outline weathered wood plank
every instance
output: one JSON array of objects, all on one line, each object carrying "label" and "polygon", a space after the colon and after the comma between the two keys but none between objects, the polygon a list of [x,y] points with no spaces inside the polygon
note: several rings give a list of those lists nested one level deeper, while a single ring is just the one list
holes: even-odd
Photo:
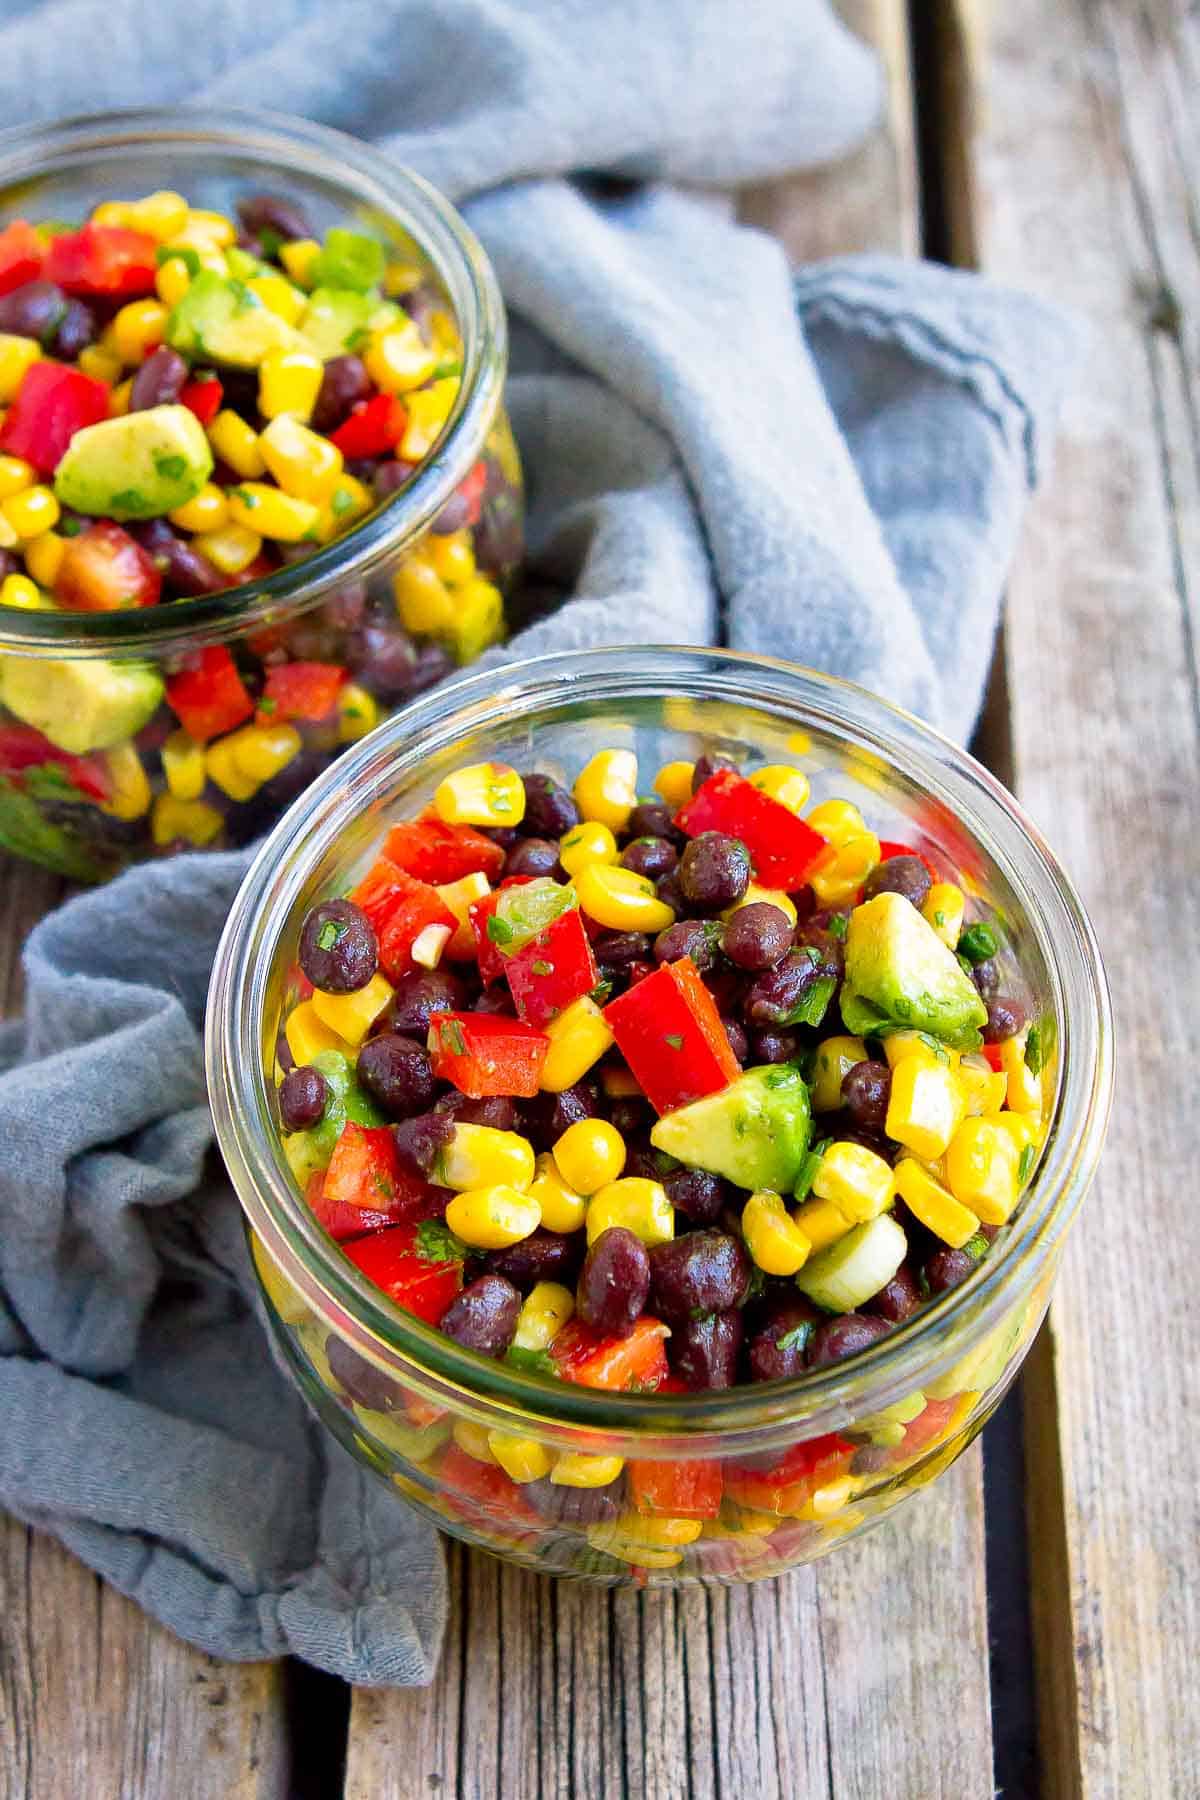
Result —
[{"label": "weathered wood plank", "polygon": [[1121,1036],[1118,1104],[1102,1174],[1065,1258],[1048,1355],[1032,1371],[1028,1441],[1044,1776],[1051,1795],[1131,1799],[1196,1792],[1200,1721],[1191,1699],[1200,1605],[1193,1564],[1200,1531],[1200,1452],[1186,1423],[1200,1340],[1188,1261],[1176,1248],[1193,1240],[1194,1107],[1184,1073],[1195,1042],[1195,948],[1200,930],[1200,721],[1197,710],[1196,581],[1200,494],[1197,460],[1197,335],[1200,330],[1200,239],[1196,214],[1200,153],[1193,100],[1200,43],[1195,15],[1181,0],[1152,0],[1136,8],[1077,0],[1014,0],[991,11],[984,106],[968,146],[978,200],[972,228],[984,268],[1076,306],[1096,328],[1091,360],[1067,415],[1053,488],[1035,510],[1009,596],[1007,643],[1017,789],[1073,871],[1102,938]]}]

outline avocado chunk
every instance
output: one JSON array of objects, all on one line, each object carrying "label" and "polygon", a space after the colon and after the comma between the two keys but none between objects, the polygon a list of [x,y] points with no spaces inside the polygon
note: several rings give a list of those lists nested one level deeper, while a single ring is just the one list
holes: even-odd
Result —
[{"label": "avocado chunk", "polygon": [[169,315],[165,333],[168,344],[188,357],[240,367],[257,367],[271,350],[291,348],[296,345],[296,332],[238,278],[224,278],[210,270],[200,270]]},{"label": "avocado chunk", "polygon": [[157,518],[188,502],[204,485],[213,471],[213,455],[204,431],[195,415],[185,405],[165,404],[99,422],[75,432],[55,474],[55,494],[61,504],[76,511],[121,520]]},{"label": "avocado chunk", "polygon": [[137,734],[152,717],[163,698],[164,682],[156,667],[142,663],[93,660],[37,660],[11,656],[0,658],[0,702],[21,721],[36,728],[55,746],[77,756],[111,748]]},{"label": "avocado chunk", "polygon": [[722,1090],[685,1105],[659,1119],[651,1131],[651,1145],[690,1165],[724,1177],[742,1187],[790,1193],[797,1179],[811,1133],[811,1113],[807,1086],[795,1067],[783,1064],[749,1068]]},{"label": "avocado chunk", "polygon": [[977,1049],[988,1012],[975,987],[954,954],[907,898],[887,891],[856,907],[850,915],[845,943],[845,977],[841,997],[842,1016],[847,1032],[864,1037],[898,1029],[924,1032],[959,1050]]},{"label": "avocado chunk", "polygon": [[296,328],[307,347],[326,361],[364,347],[371,331],[385,328],[403,316],[400,308],[375,296],[343,288],[319,287],[312,292]]}]

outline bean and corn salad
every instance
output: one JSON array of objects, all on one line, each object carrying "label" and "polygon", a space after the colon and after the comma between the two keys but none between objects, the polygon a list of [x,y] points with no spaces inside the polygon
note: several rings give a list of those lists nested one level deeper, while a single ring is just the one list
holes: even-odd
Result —
[{"label": "bean and corn salad", "polygon": [[[155,608],[255,581],[344,535],[401,488],[436,448],[460,389],[462,349],[457,323],[415,243],[411,254],[339,225],[317,240],[301,206],[282,194],[248,193],[231,216],[195,208],[180,193],[158,192],[133,201],[100,203],[82,225],[16,220],[0,231],[0,607],[88,614]],[[83,878],[102,876],[131,853],[236,843],[254,836],[340,746],[364,734],[385,711],[476,656],[504,633],[503,591],[520,553],[520,470],[503,415],[431,529],[390,571],[381,591],[350,582],[293,621],[168,662],[0,656],[0,841]]]},{"label": "bean and corn salad", "polygon": [[[395,1302],[468,1349],[555,1381],[662,1395],[795,1379],[864,1350],[970,1274],[1016,1209],[1040,1146],[1049,1020],[1031,1022],[1000,921],[921,851],[879,838],[847,799],[813,804],[802,768],[772,764],[745,774],[721,755],[666,764],[643,795],[631,751],[601,749],[568,788],[549,775],[486,762],[451,772],[420,816],[394,825],[358,885],[307,912],[286,989],[276,1068],[283,1153],[314,1215],[358,1270]],[[322,1353],[332,1384],[375,1421],[394,1411],[411,1455],[480,1518],[538,1517],[587,1531],[597,1548],[641,1567],[670,1566],[694,1537],[723,1534],[730,1504],[766,1522],[831,1515],[866,1475],[946,1439],[976,1395],[921,1393],[857,1431],[806,1440],[785,1455],[731,1462],[624,1463],[438,1417],[331,1334]]]}]

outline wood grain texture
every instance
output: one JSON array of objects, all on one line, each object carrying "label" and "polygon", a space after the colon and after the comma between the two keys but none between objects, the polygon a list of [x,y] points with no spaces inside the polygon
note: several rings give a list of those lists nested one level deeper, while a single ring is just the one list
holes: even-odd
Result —
[{"label": "wood grain texture", "polygon": [[986,62],[987,103],[971,139],[979,259],[987,270],[1079,308],[1094,324],[1093,352],[1066,417],[1053,488],[1035,509],[1010,591],[1007,639],[1017,789],[1074,874],[1101,937],[1115,1002],[1119,1067],[1115,1120],[1100,1177],[1065,1257],[1047,1359],[1034,1367],[1028,1438],[1044,1770],[1050,1795],[1155,1799],[1197,1793],[1200,1735],[1193,1667],[1200,1615],[1194,1560],[1200,1535],[1200,1458],[1188,1403],[1200,1362],[1200,1324],[1185,1246],[1194,1241],[1195,1106],[1184,1073],[1194,1052],[1200,919],[1200,722],[1197,704],[1197,550],[1200,539],[1196,354],[1200,329],[1200,142],[1194,109],[1200,29],[1185,0],[1149,0],[1136,8],[1097,0],[1011,0],[992,11]]}]

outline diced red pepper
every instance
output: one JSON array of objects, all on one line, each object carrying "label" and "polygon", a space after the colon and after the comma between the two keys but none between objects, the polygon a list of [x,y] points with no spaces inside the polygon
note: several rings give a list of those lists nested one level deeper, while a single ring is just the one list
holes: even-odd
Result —
[{"label": "diced red pepper", "polygon": [[396,982],[415,967],[413,951],[417,938],[429,925],[445,926],[452,935],[457,923],[454,915],[432,886],[396,870],[390,901],[378,927],[380,967],[389,980]]},{"label": "diced red pepper", "polygon": [[905,1425],[903,1442],[896,1447],[895,1460],[905,1460],[923,1452],[951,1430],[958,1412],[965,1418],[967,1409],[963,1405],[963,1395],[955,1395],[944,1399],[928,1398],[924,1410]]},{"label": "diced red pepper", "polygon": [[796,1444],[767,1469],[751,1469],[728,1464],[725,1470],[725,1493],[737,1503],[762,1511],[781,1515],[794,1514],[807,1504],[815,1490],[833,1479],[845,1469],[856,1447],[838,1434],[831,1433]]},{"label": "diced red pepper", "polygon": [[348,676],[348,671],[340,665],[299,661],[271,666],[267,672],[264,694],[259,702],[260,722],[269,723],[285,720],[321,721],[329,717],[336,707],[338,695]]},{"label": "diced red pepper", "polygon": [[427,1322],[436,1325],[463,1285],[463,1265],[460,1259],[443,1255],[439,1249],[447,1234],[433,1225],[424,1222],[395,1225],[345,1246],[345,1255],[395,1303]]},{"label": "diced red pepper", "polygon": [[329,1204],[344,1204],[364,1209],[386,1209],[394,1202],[399,1168],[393,1131],[386,1127],[364,1127],[349,1120],[341,1131],[325,1174],[324,1195]]},{"label": "diced red pepper", "polygon": [[468,921],[475,940],[475,953],[480,979],[485,987],[497,982],[503,977],[507,960],[498,944],[492,940],[488,925],[498,906],[502,889],[530,881],[533,877],[516,876],[507,878],[494,890],[479,900],[468,905]]},{"label": "diced red pepper", "polygon": [[715,1003],[689,957],[659,968],[606,1007],[603,1015],[614,1034],[618,1048],[651,1104],[660,1115],[728,1086],[741,1072]]},{"label": "diced red pepper", "polygon": [[504,970],[519,1016],[534,1026],[544,1026],[574,1001],[592,991],[599,981],[598,970],[580,910],[574,908],[560,916],[514,954],[504,958]]},{"label": "diced red pepper", "polygon": [[982,1048],[982,1053],[994,1072],[1002,1072],[1003,1068],[1002,1053],[1002,1046],[998,1043],[983,1043]]},{"label": "diced red pepper", "polygon": [[942,877],[934,863],[922,852],[909,845],[889,840],[880,840],[880,861],[887,861],[900,856],[916,857],[924,866],[932,881],[936,883],[941,881]]},{"label": "diced red pepper", "polygon": [[449,1081],[461,1092],[473,1098],[502,1095],[529,1099],[538,1093],[540,1073],[550,1047],[546,1034],[519,1020],[475,1012],[440,1012],[432,1014],[428,1042],[435,1076]]},{"label": "diced red pepper", "polygon": [[468,825],[447,825],[432,815],[394,825],[383,844],[383,853],[406,872],[433,885],[443,885],[482,870],[491,881],[500,875],[506,855],[501,847]]},{"label": "diced red pepper", "polygon": [[577,1319],[570,1320],[555,1338],[549,1352],[561,1379],[580,1385],[617,1390],[656,1389],[669,1376],[664,1341],[670,1335],[667,1325],[643,1314],[627,1337],[607,1337]]},{"label": "diced red pepper", "polygon": [[533,1509],[518,1485],[498,1465],[477,1460],[451,1441],[445,1448],[439,1464],[438,1475],[443,1497],[468,1518],[479,1513],[492,1522],[509,1523],[516,1515],[524,1521],[534,1517]]},{"label": "diced red pepper", "polygon": [[473,526],[479,521],[488,475],[488,468],[485,460],[480,459],[472,468],[456,490],[456,495],[466,501],[468,509],[467,515],[464,521],[464,526]]},{"label": "diced red pepper", "polygon": [[43,275],[72,294],[127,298],[153,292],[156,273],[156,241],[148,235],[122,227],[101,226],[89,222],[78,232],[54,235],[46,251]]},{"label": "diced red pepper", "polygon": [[224,393],[222,381],[213,375],[185,383],[179,394],[179,402],[191,410],[202,425],[207,427],[221,408]]},{"label": "diced red pepper", "polygon": [[790,810],[732,770],[720,769],[707,780],[675,816],[674,825],[693,837],[708,831],[718,831],[742,841],[748,850],[757,880],[767,887],[793,892],[805,885],[809,875],[829,846],[824,838]]},{"label": "diced red pepper", "polygon": [[158,603],[163,578],[151,555],[124,529],[110,520],[97,520],[67,542],[54,580],[55,595],[64,607],[85,611],[106,611],[147,607]]},{"label": "diced red pepper", "polygon": [[402,402],[395,396],[377,393],[371,399],[357,404],[342,425],[330,434],[330,440],[351,460],[381,455],[394,448],[403,436],[407,426],[407,412]]},{"label": "diced red pepper", "polygon": [[723,1474],[720,1462],[705,1460],[676,1461],[630,1461],[627,1466],[629,1494],[636,1510],[644,1515],[703,1519],[712,1519],[718,1516],[723,1492]]},{"label": "diced red pepper", "polygon": [[27,368],[0,430],[0,450],[29,462],[42,474],[54,473],[75,432],[109,418],[109,391],[104,383],[71,367],[42,359]]},{"label": "diced red pepper", "polygon": [[329,1235],[339,1242],[348,1242],[395,1223],[396,1219],[390,1211],[367,1210],[341,1201],[330,1202],[326,1200],[324,1192],[325,1171],[317,1170],[309,1178],[305,1192],[306,1204]]},{"label": "diced red pepper", "polygon": [[173,676],[166,682],[166,699],[189,735],[198,741],[205,742],[242,724],[253,715],[254,705],[227,646],[214,646],[199,651],[196,665]]},{"label": "diced red pepper", "polygon": [[24,220],[14,220],[0,232],[0,296],[30,281],[37,279],[41,272],[44,254],[44,246],[35,229]]},{"label": "diced red pepper", "polygon": [[98,803],[106,802],[112,797],[111,781],[103,761],[98,757],[80,757],[61,750],[33,727],[3,722],[0,726],[0,774],[18,780],[31,769],[53,765],[77,792]]}]

